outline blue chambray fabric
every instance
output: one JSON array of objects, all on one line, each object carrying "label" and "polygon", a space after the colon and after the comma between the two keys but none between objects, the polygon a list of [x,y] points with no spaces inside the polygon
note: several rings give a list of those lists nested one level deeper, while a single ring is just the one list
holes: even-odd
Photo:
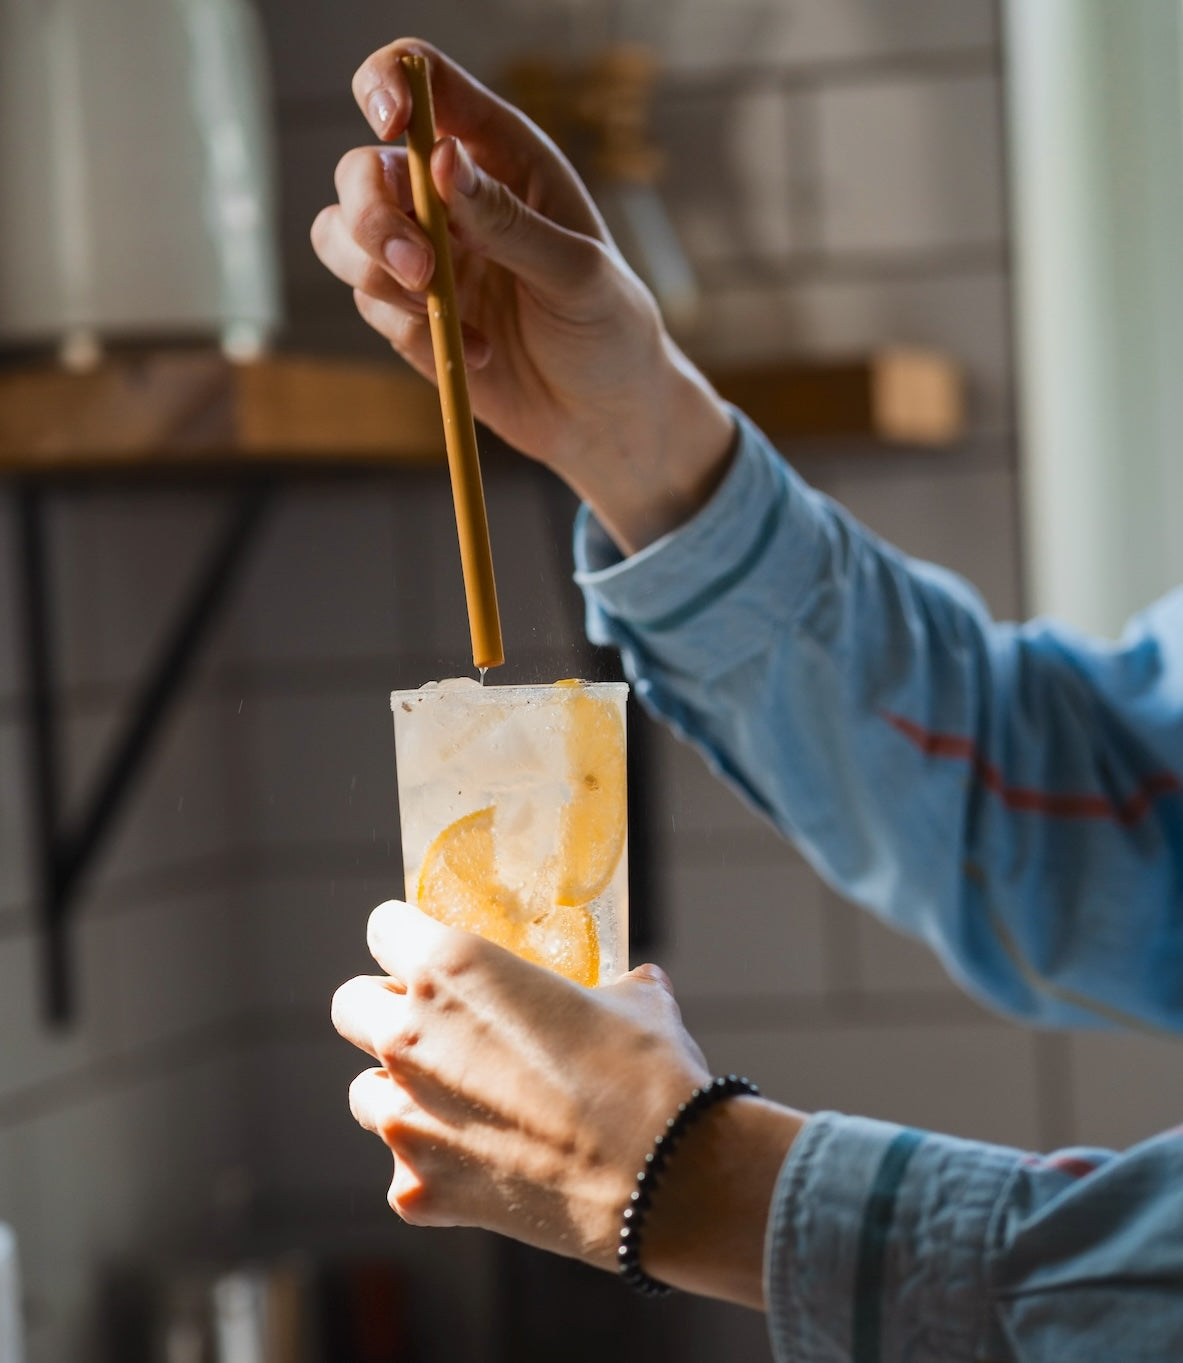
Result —
[{"label": "blue chambray fabric", "polygon": [[[1099,643],[1047,620],[999,624],[961,578],[897,552],[800,479],[739,413],[735,461],[713,500],[688,524],[625,561],[585,507],[576,524],[576,578],[585,593],[589,637],[619,648],[640,701],[701,751],[713,769],[797,846],[832,886],[900,930],[927,942],[962,986],[990,1006],[1040,1025],[1183,1031],[1183,589],[1138,615],[1117,644]],[[1071,1152],[1044,1158],[826,1113],[812,1120],[785,1165],[768,1233],[769,1323],[778,1359],[888,1361],[1183,1360],[1183,1139],[1169,1133],[1127,1152]]]}]

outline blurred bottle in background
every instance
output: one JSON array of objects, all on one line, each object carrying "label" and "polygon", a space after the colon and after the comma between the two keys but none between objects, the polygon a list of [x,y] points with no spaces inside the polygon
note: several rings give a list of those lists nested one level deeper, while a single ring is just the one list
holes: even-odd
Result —
[{"label": "blurred bottle in background", "polygon": [[[414,1354],[406,1273],[398,1263],[384,1258],[353,1257],[315,1262],[296,1255],[217,1266],[179,1267],[151,1280],[148,1316],[151,1341],[145,1355],[154,1363],[412,1363]],[[119,1341],[112,1336],[111,1361],[145,1357],[144,1341],[129,1329]],[[10,1361],[0,1352],[0,1363]]]},{"label": "blurred bottle in background", "polygon": [[700,312],[701,297],[698,281],[660,191],[665,157],[651,130],[652,102],[661,71],[657,52],[643,44],[613,40],[574,61],[549,53],[529,52],[507,65],[502,78],[506,96],[544,130],[570,156],[585,179],[622,254],[652,290],[669,328],[681,338],[692,332]]}]

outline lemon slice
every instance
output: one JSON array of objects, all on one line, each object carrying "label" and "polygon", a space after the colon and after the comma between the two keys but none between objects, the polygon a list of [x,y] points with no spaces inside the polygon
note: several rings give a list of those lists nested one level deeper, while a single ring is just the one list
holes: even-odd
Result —
[{"label": "lemon slice", "polygon": [[612,702],[582,693],[568,703],[567,758],[571,797],[560,813],[558,857],[561,868],[555,898],[559,906],[576,907],[588,904],[605,891],[621,858],[625,844],[627,820],[625,739],[620,713]]},{"label": "lemon slice", "polygon": [[528,960],[553,970],[584,986],[595,986],[599,975],[599,947],[595,924],[589,911],[580,907],[555,905],[530,918],[521,901],[497,877],[494,831],[494,806],[465,815],[444,829],[431,844],[424,858],[418,880],[418,907],[441,922],[478,934]]},{"label": "lemon slice", "polygon": [[480,935],[507,949],[520,952],[523,925],[516,898],[500,884],[496,875],[493,832],[494,808],[488,807],[466,815],[445,828],[429,847],[421,867],[418,884],[418,907],[442,922]]}]

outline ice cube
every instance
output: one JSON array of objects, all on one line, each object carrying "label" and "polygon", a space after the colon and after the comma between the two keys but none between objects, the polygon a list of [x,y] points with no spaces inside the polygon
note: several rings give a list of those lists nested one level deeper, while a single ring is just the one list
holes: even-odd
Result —
[{"label": "ice cube", "polygon": [[570,974],[580,967],[584,944],[571,940],[572,923],[568,915],[552,911],[533,924],[529,938],[530,947],[537,953],[541,961],[551,969],[564,974]]}]

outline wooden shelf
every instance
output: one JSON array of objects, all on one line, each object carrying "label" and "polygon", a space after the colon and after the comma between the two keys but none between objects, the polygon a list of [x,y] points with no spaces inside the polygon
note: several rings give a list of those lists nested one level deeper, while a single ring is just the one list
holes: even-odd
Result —
[{"label": "wooden shelf", "polygon": [[432,463],[443,457],[439,406],[433,390],[415,374],[398,366],[280,357],[239,365],[212,351],[159,351],[112,359],[90,373],[70,374],[53,365],[0,370],[0,470],[11,472],[81,468],[291,461],[377,460],[411,464]]},{"label": "wooden shelf", "polygon": [[[0,473],[283,462],[320,464],[349,462],[431,466],[444,460],[440,412],[434,388],[402,365],[277,356],[248,364],[232,364],[216,352],[175,350],[114,357],[92,372],[76,375],[50,365],[0,368]],[[938,353],[889,348],[864,357],[828,362],[791,362],[717,371],[712,376],[722,394],[744,410],[776,441],[839,438],[938,446],[956,441],[964,425],[961,375],[956,365]]]},{"label": "wooden shelf", "polygon": [[934,447],[950,446],[965,433],[964,381],[957,365],[939,352],[891,346],[865,356],[842,359],[771,364],[714,372],[711,377],[721,395],[738,407],[776,441],[831,438]]}]

